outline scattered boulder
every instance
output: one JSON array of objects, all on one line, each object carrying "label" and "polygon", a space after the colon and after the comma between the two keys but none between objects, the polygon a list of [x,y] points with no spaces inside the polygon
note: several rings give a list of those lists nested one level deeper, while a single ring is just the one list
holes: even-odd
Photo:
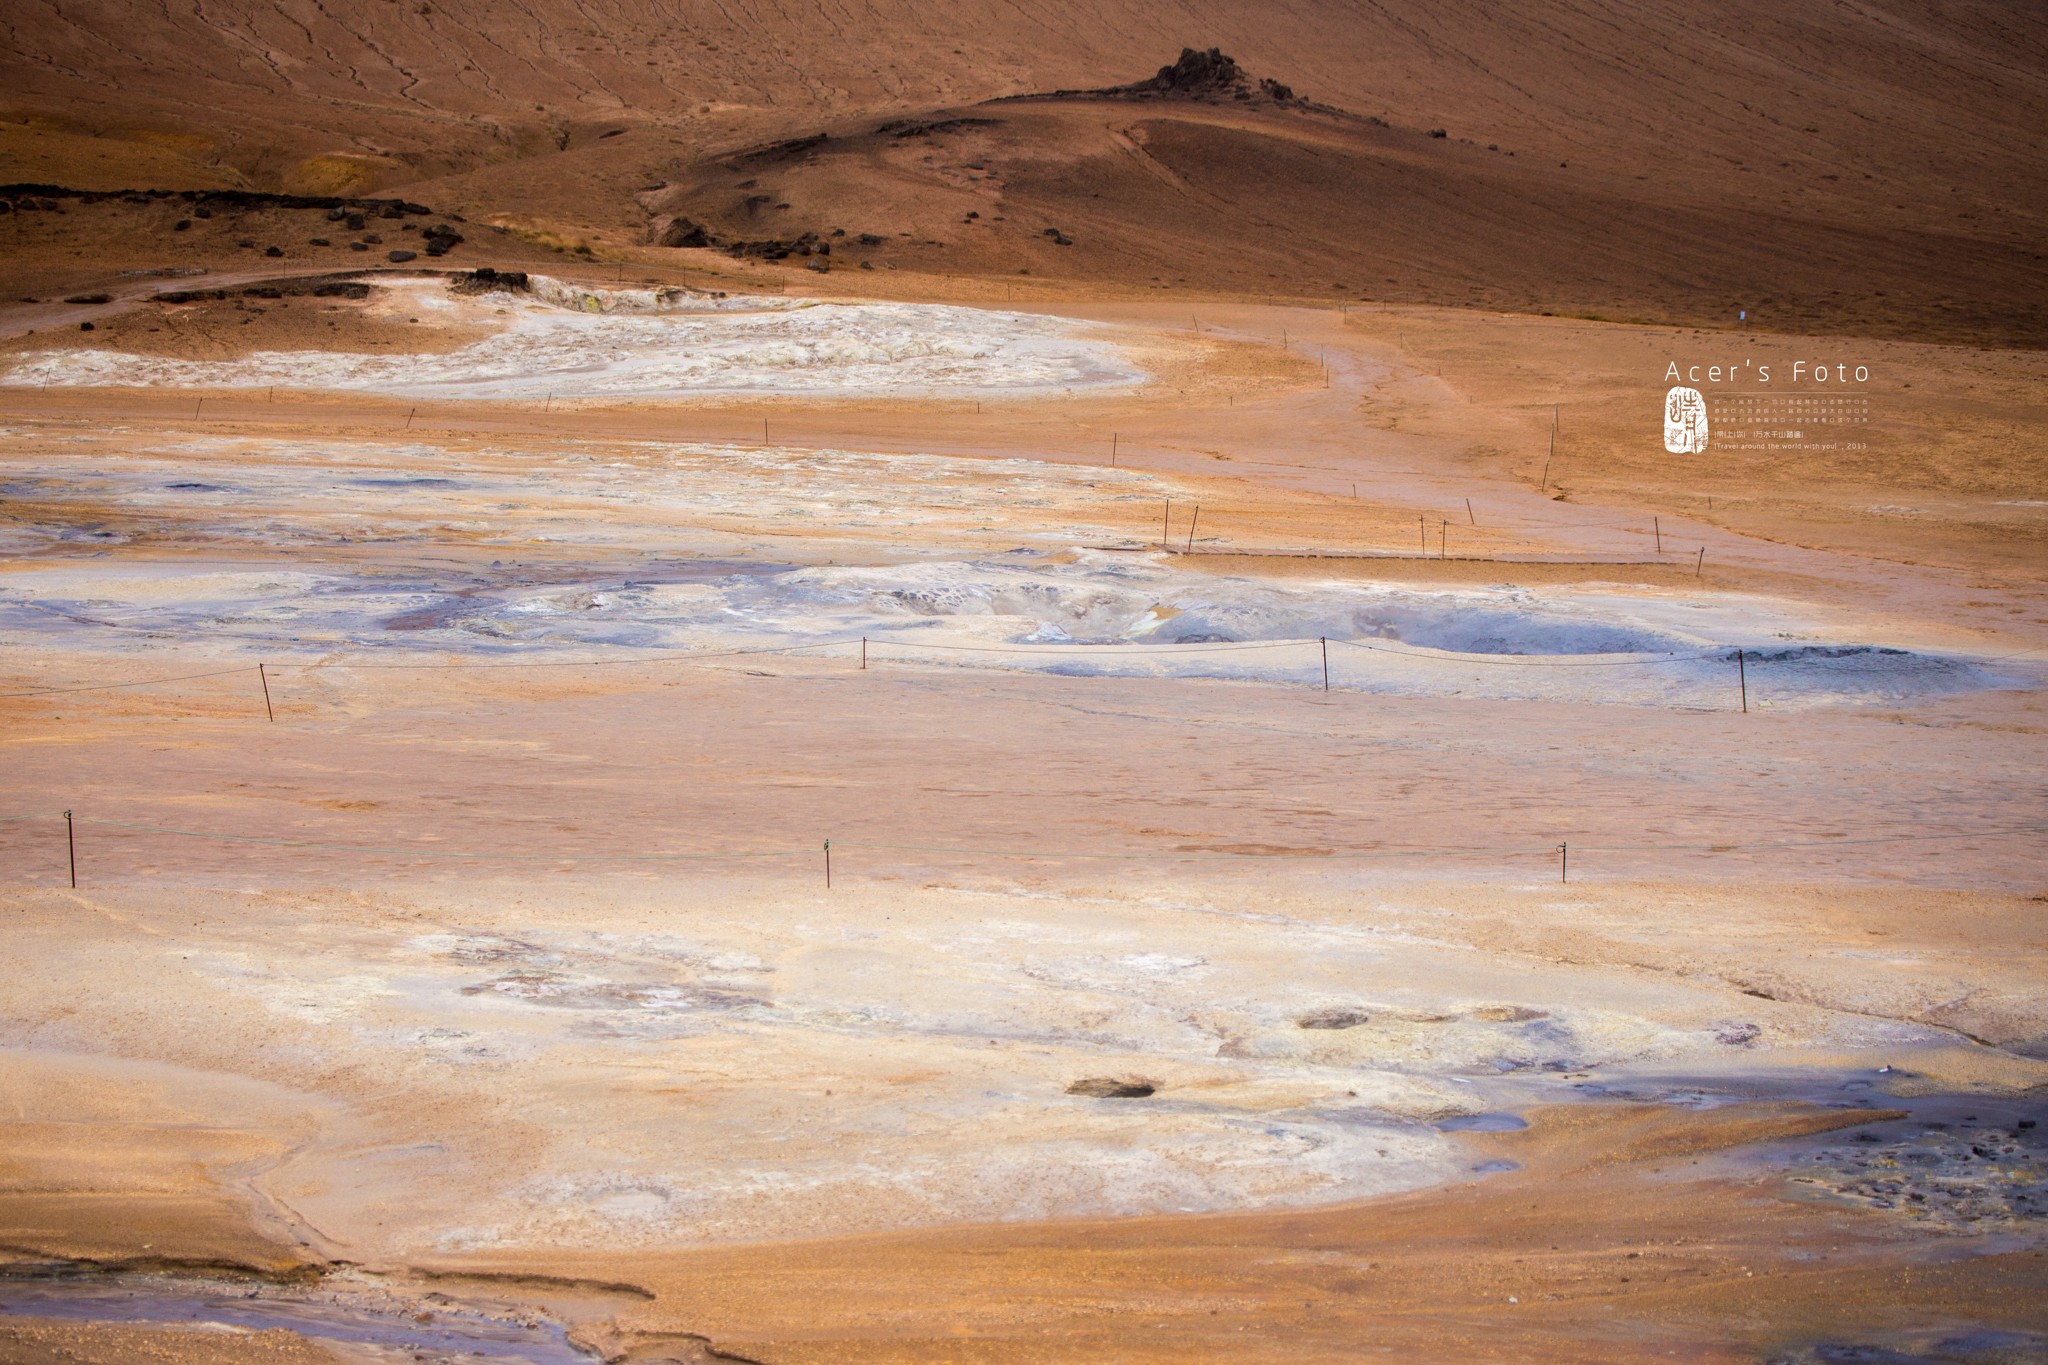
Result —
[{"label": "scattered boulder", "polygon": [[1091,1077],[1078,1080],[1066,1087],[1065,1093],[1085,1097],[1112,1099],[1143,1098],[1152,1096],[1157,1088],[1153,1082],[1140,1078]]},{"label": "scattered boulder", "polygon": [[1323,1030],[1340,1030],[1354,1028],[1369,1022],[1371,1015],[1362,1009],[1343,1007],[1330,1007],[1306,1013],[1297,1020],[1297,1026],[1302,1029]]},{"label": "scattered boulder", "polygon": [[485,266],[470,272],[459,272],[451,279],[450,292],[460,295],[470,295],[494,292],[531,292],[531,284],[528,274],[522,271],[501,271]]},{"label": "scattered boulder", "polygon": [[1433,139],[1446,139],[1448,135],[1446,129],[1440,128],[1434,128],[1427,131],[1427,136]]},{"label": "scattered boulder", "polygon": [[111,295],[104,293],[94,293],[66,297],[64,302],[71,304],[84,305],[97,305],[111,302]]},{"label": "scattered boulder", "polygon": [[857,239],[860,244],[866,246],[879,246],[886,240],[880,235],[869,232],[861,232]]},{"label": "scattered boulder", "polygon": [[274,245],[265,248],[263,253],[266,257],[275,258],[282,257],[284,254],[281,248]]},{"label": "scattered boulder", "polygon": [[394,263],[403,263],[412,261],[417,258],[417,253],[409,250],[396,249],[387,253],[388,259]]},{"label": "scattered boulder", "polygon": [[422,233],[427,255],[437,257],[445,254],[466,239],[451,225],[444,222],[425,229]]},{"label": "scattered boulder", "polygon": [[651,233],[653,244],[664,247],[681,249],[704,248],[712,245],[711,237],[703,226],[687,218],[674,216]]},{"label": "scattered boulder", "polygon": [[1043,235],[1049,238],[1057,244],[1064,246],[1071,246],[1074,242],[1060,230],[1054,227],[1049,227],[1043,230]]},{"label": "scattered boulder", "polygon": [[182,218],[173,223],[173,232],[183,232],[189,230],[192,224],[192,220],[188,218]]},{"label": "scattered boulder", "polygon": [[782,260],[794,255],[810,254],[814,245],[821,245],[815,233],[807,232],[790,239],[764,239],[726,243],[722,247],[728,254],[738,258],[755,258],[767,260]]},{"label": "scattered boulder", "polygon": [[96,329],[95,324],[90,321],[79,323],[79,330],[88,332]]}]

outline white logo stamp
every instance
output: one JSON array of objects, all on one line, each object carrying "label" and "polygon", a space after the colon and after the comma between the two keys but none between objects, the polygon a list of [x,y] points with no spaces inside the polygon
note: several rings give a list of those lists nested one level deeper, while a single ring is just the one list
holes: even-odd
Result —
[{"label": "white logo stamp", "polygon": [[1664,445],[1667,452],[1675,454],[1696,454],[1707,450],[1709,436],[1706,404],[1700,392],[1690,387],[1678,386],[1670,389],[1665,400],[1664,421]]}]

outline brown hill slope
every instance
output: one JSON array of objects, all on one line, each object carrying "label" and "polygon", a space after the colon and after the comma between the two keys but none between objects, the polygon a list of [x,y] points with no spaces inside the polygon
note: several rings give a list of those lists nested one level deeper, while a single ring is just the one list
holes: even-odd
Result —
[{"label": "brown hill slope", "polygon": [[949,274],[1049,278],[1096,285],[1442,302],[1528,311],[1729,324],[1746,308],[1752,325],[1785,331],[1870,332],[1929,340],[1996,339],[2030,345],[2048,343],[2048,263],[2027,243],[1727,202],[1706,191],[1660,200],[1627,178],[1274,101],[1148,101],[1078,96],[977,106],[953,116],[786,143],[705,162],[664,191],[642,195],[657,234],[673,221],[672,241],[695,225],[735,252],[759,253],[813,237],[835,268],[875,265]]},{"label": "brown hill slope", "polygon": [[[1220,44],[1255,74],[1276,76],[1324,105],[1393,126],[1377,143],[1319,130],[1250,133],[1211,117],[1111,128],[1093,115],[1003,108],[1007,134],[1116,213],[1118,195],[1141,194],[1119,232],[1172,250],[1046,257],[1038,266],[965,253],[945,268],[1053,270],[1140,286],[1269,252],[1273,221],[1298,237],[1305,276],[1246,266],[1213,283],[1324,291],[1334,282],[1412,297],[1622,311],[1684,294],[1662,316],[1717,316],[1721,308],[1802,288],[1785,321],[1888,329],[1951,316],[1946,333],[2029,341],[2040,291],[2030,247],[2048,234],[2048,16],[1985,1],[1875,0],[1867,4],[1556,0],[1509,8],[1468,1],[1407,6],[1316,0],[1242,7],[1217,0],[1045,0],[932,8],[900,1],[632,5],[615,0],[358,0],[158,6],[127,0],[21,0],[0,22],[0,179],[176,180],[326,192],[392,189],[476,216],[517,215],[637,236],[647,225],[633,194],[654,182],[707,187],[732,149],[1041,91],[1112,86],[1138,78],[1184,43]],[[1086,206],[1023,184],[1019,209],[1084,220]],[[1859,290],[1915,293],[1913,307],[1835,304]],[[1190,209],[1202,193],[1268,205],[1265,214]],[[920,222],[953,201],[940,195],[891,209]],[[101,163],[77,154],[81,138],[124,150]],[[1405,145],[1433,127],[1447,131],[1429,156]]]}]

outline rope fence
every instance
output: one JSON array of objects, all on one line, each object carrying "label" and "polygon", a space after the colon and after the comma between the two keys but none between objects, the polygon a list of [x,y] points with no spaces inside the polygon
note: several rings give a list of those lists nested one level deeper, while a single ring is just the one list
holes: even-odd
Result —
[{"label": "rope fence", "polygon": [[[788,860],[822,855],[826,887],[831,887],[833,847],[883,852],[937,854],[990,859],[1077,860],[1144,862],[1374,861],[1392,859],[1491,858],[1556,860],[1561,883],[1568,881],[1570,842],[1489,846],[1400,846],[1358,850],[1242,852],[1034,849],[894,843],[826,838],[811,847],[720,851],[504,852],[421,847],[385,847],[184,828],[78,816],[72,808],[1,816],[0,825],[49,819],[63,821],[70,886],[79,886],[77,828],[83,826],[229,844],[326,851],[411,860],[535,863],[660,863]],[[1964,841],[2048,834],[2048,824],[1965,831],[1949,831],[1848,838],[1623,844],[1578,844],[1580,854],[1709,852],[1717,854],[1778,850]]]},{"label": "rope fence", "polygon": [[1584,657],[1490,656],[1404,648],[1386,641],[1319,637],[1287,640],[1160,644],[1078,645],[981,645],[860,636],[774,646],[725,650],[658,651],[624,658],[445,661],[330,658],[310,662],[269,660],[237,667],[125,681],[0,692],[0,699],[19,699],[145,688],[256,672],[270,719],[268,679],[283,670],[316,671],[359,670],[440,672],[645,667],[859,648],[860,669],[866,670],[870,653],[895,650],[1068,659],[1168,658],[1267,651],[1302,651],[1314,645],[1321,651],[1321,690],[1332,691],[1327,653],[1330,645],[1444,665],[1536,669],[1636,668],[1715,660],[1736,665],[1740,710],[1748,712],[1747,647],[1714,646],[1686,652],[1654,655]]}]

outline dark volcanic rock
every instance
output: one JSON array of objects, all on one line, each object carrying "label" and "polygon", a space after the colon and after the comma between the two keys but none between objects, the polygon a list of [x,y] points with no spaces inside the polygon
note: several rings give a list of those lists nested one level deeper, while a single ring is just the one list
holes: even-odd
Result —
[{"label": "dark volcanic rock", "polygon": [[1213,47],[1204,51],[1184,47],[1177,62],[1161,67],[1152,82],[1153,87],[1164,92],[1182,94],[1230,93],[1247,82],[1247,78],[1234,60]]},{"label": "dark volcanic rock", "polygon": [[84,190],[39,183],[13,183],[0,185],[0,199],[13,200],[17,209],[30,207],[59,212],[58,199],[74,200],[87,205],[112,202],[143,204],[174,199],[194,206],[193,216],[202,219],[213,217],[213,208],[246,209],[278,208],[300,210],[325,210],[330,221],[339,221],[351,214],[380,213],[384,217],[429,216],[434,210],[409,201],[281,194],[239,190],[169,190],[165,189],[101,191]]},{"label": "dark volcanic rock", "polygon": [[905,119],[886,122],[876,127],[876,136],[889,136],[900,140],[941,134],[994,125],[997,121],[984,118],[964,117],[940,120]]},{"label": "dark volcanic rock", "polygon": [[451,279],[450,292],[460,295],[472,295],[499,291],[508,292],[532,292],[528,273],[521,271],[502,271],[486,266],[471,272],[459,272]]},{"label": "dark volcanic rock", "polygon": [[820,242],[815,233],[808,232],[790,239],[764,239],[723,243],[722,247],[728,254],[740,258],[755,258],[769,260],[781,260],[793,255],[807,255]]},{"label": "dark volcanic rock", "polygon": [[396,249],[387,253],[388,259],[395,263],[402,263],[411,261],[417,258],[417,253],[409,250]]},{"label": "dark volcanic rock", "polygon": [[437,257],[443,255],[466,239],[453,227],[445,222],[425,229],[422,233],[427,255]]},{"label": "dark volcanic rock", "polygon": [[1340,1030],[1358,1027],[1370,1021],[1370,1016],[1366,1011],[1354,1008],[1332,1007],[1310,1012],[1297,1019],[1297,1026],[1302,1029],[1321,1030]]},{"label": "dark volcanic rock", "polygon": [[[1304,108],[1320,108],[1297,94],[1290,86],[1269,76],[1255,80],[1232,58],[1214,47],[1206,49],[1183,48],[1177,60],[1160,68],[1152,78],[1127,85],[1093,89],[1066,89],[1002,97],[990,103],[1029,102],[1075,98],[1164,99],[1198,100],[1203,102],[1264,100]],[[938,131],[945,125],[900,122],[878,126],[876,133],[905,137]]]},{"label": "dark volcanic rock", "polygon": [[1155,1084],[1142,1078],[1091,1077],[1078,1080],[1066,1087],[1066,1094],[1097,1098],[1144,1098],[1153,1095],[1157,1088]]},{"label": "dark volcanic rock", "polygon": [[671,248],[703,248],[713,245],[710,235],[703,226],[687,218],[674,217],[654,232],[653,241],[655,245]]}]

